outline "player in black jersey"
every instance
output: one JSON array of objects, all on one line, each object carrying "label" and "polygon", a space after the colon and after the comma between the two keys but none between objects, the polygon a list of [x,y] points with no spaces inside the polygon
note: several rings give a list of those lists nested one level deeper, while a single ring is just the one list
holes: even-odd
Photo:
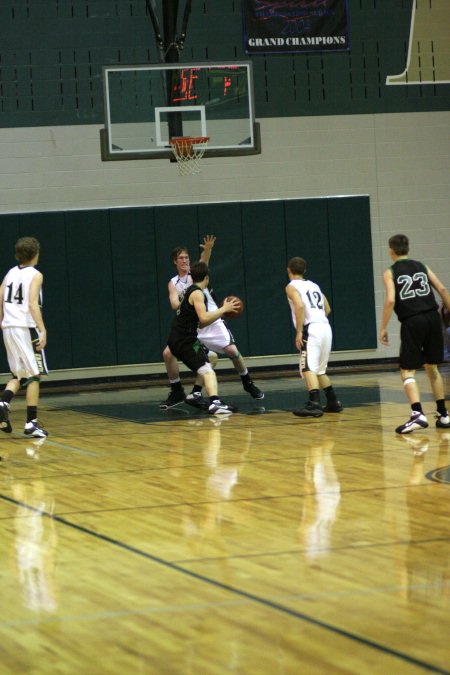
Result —
[{"label": "player in black jersey", "polygon": [[236,310],[239,304],[238,300],[225,301],[221,307],[213,311],[207,311],[207,305],[204,290],[209,284],[209,272],[207,263],[200,261],[192,264],[191,271],[193,285],[186,290],[173,322],[168,341],[168,345],[172,354],[194,372],[204,378],[204,384],[210,399],[208,413],[215,415],[231,414],[234,408],[221,402],[218,396],[218,388],[216,375],[210,364],[206,348],[200,343],[197,333],[198,328],[209,325],[228,312]]},{"label": "player in black jersey", "polygon": [[422,263],[408,258],[409,248],[409,240],[405,235],[399,234],[389,238],[389,251],[394,264],[384,272],[383,278],[386,294],[379,338],[383,344],[389,344],[387,326],[393,310],[401,323],[400,337],[401,339],[399,365],[406,395],[411,405],[411,417],[406,423],[396,428],[396,433],[405,434],[428,427],[428,421],[422,410],[419,391],[415,378],[416,369],[424,365],[436,402],[436,428],[450,428],[450,418],[446,408],[443,381],[437,364],[441,363],[443,355],[443,338],[441,324],[433,289],[440,295],[445,306],[450,310],[450,296],[446,288],[429,267]]}]

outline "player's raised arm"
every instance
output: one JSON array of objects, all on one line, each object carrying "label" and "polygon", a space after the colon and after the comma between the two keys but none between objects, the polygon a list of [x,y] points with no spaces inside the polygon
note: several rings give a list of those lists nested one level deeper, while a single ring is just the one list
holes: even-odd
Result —
[{"label": "player's raised arm", "polygon": [[200,247],[202,250],[200,257],[200,261],[204,262],[208,264],[211,256],[212,250],[214,246],[216,239],[215,235],[206,235],[203,240],[203,244],[200,244]]}]

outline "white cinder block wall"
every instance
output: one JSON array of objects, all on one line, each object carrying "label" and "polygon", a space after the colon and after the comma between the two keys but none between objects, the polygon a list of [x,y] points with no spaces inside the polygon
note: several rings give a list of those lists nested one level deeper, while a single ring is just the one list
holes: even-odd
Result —
[{"label": "white cinder block wall", "polygon": [[[382,272],[390,263],[386,242],[391,234],[402,232],[410,237],[412,248],[411,255],[425,261],[450,288],[450,167],[450,115],[447,111],[424,113],[298,117],[261,120],[262,154],[254,156],[204,159],[202,174],[190,177],[179,177],[176,165],[164,160],[102,162],[100,156],[99,126],[73,126],[0,129],[0,209],[2,213],[130,206],[294,198],[366,194],[370,195],[377,322],[379,326],[383,302]],[[394,318],[390,324],[391,346],[363,352],[334,354],[334,360],[395,357],[398,351],[398,323]],[[356,249],[348,254],[358,255]]]}]

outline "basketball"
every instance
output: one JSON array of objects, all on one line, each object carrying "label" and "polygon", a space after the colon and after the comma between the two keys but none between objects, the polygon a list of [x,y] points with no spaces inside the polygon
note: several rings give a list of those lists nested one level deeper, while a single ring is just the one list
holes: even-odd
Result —
[{"label": "basketball", "polygon": [[239,302],[239,306],[236,311],[230,312],[225,313],[223,316],[230,319],[235,318],[241,315],[244,309],[244,304],[242,300],[238,297],[233,295],[229,295],[231,296],[227,296],[222,302],[222,306],[225,301],[236,300]]}]

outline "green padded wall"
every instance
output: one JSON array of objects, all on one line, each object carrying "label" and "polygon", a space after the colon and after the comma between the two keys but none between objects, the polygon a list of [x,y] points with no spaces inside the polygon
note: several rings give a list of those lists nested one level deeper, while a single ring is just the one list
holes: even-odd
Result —
[{"label": "green padded wall", "polygon": [[[68,278],[69,306],[60,309],[68,314],[72,339],[73,367],[89,367],[117,364],[117,350],[115,325],[116,321],[112,267],[111,244],[108,211],[73,211],[65,213],[66,227],[66,254]],[[58,249],[54,249],[54,257]]]},{"label": "green padded wall", "polygon": [[374,295],[372,250],[370,228],[369,200],[365,197],[354,197],[350,199],[344,198],[328,198],[330,255],[332,275],[332,298],[334,310],[334,348],[338,350],[347,349],[361,349],[360,345],[376,346],[376,328],[373,321],[372,304]]},{"label": "green padded wall", "polygon": [[[246,285],[245,270],[247,263],[243,247],[241,205],[240,203],[225,203],[221,204],[204,204],[198,206],[199,242],[203,242],[204,235],[213,234],[217,237],[210,261],[211,286],[215,297],[219,304],[227,295],[236,295],[244,301],[247,311]],[[249,353],[248,330],[248,313],[246,310],[242,315],[229,323],[229,327],[241,352],[245,354]]]},{"label": "green padded wall", "polygon": [[242,204],[242,217],[243,245],[246,264],[245,269],[247,311],[249,331],[249,348],[252,355],[287,353],[294,351],[290,345],[289,318],[284,290],[286,265],[283,200],[262,202],[246,202]]},{"label": "green padded wall", "polygon": [[[286,264],[290,257],[299,255],[307,260],[309,276],[321,286],[331,303],[335,350],[376,348],[376,334],[369,197],[344,197],[297,200],[275,200],[244,202],[4,215],[0,217],[0,231],[3,245],[0,251],[1,276],[14,264],[14,244],[19,236],[36,236],[41,242],[40,270],[44,273],[44,317],[48,331],[47,359],[51,370],[160,362],[173,317],[168,301],[167,284],[176,271],[170,260],[170,251],[177,245],[188,245],[192,262],[199,257],[204,236],[209,233],[218,236],[210,262],[212,286],[219,301],[229,294],[236,294],[245,301],[245,313],[229,323],[241,353],[248,356],[295,353],[290,313],[284,290],[287,283]],[[7,371],[3,344],[0,350],[3,372]]]},{"label": "green padded wall", "polygon": [[160,352],[161,337],[160,332],[158,287],[155,283],[155,273],[157,266],[154,225],[154,210],[146,208],[129,208],[122,210],[113,210],[109,212],[111,235],[111,254],[113,278],[113,292],[115,307],[115,320],[117,351],[117,364],[125,364],[161,361]]}]

